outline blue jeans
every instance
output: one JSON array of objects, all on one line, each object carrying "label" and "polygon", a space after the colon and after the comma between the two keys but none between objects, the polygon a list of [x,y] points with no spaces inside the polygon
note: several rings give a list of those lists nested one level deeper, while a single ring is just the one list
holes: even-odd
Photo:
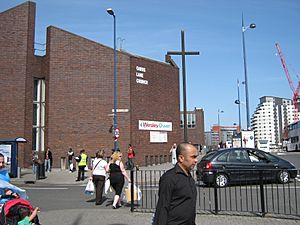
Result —
[{"label": "blue jeans", "polygon": [[45,164],[45,172],[48,172],[46,171],[51,172],[51,164],[50,159],[47,160],[46,158],[44,162]]},{"label": "blue jeans", "polygon": [[36,174],[37,169],[37,165],[34,163],[33,162],[32,169],[33,174]]}]

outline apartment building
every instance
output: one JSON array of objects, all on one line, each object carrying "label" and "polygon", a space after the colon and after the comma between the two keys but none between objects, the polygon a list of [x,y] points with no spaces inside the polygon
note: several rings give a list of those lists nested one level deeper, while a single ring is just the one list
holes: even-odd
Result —
[{"label": "apartment building", "polygon": [[268,140],[270,144],[270,149],[279,148],[282,146],[282,142],[284,130],[285,127],[293,122],[294,122],[293,114],[294,112],[294,107],[293,103],[291,99],[269,96],[264,96],[260,98],[260,102],[257,107],[251,119],[251,126],[254,132],[254,136],[257,143],[258,140]]}]

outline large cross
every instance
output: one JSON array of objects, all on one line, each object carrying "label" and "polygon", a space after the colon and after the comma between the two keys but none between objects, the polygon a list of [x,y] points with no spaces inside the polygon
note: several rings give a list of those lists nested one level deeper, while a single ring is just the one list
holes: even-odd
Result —
[{"label": "large cross", "polygon": [[183,87],[183,99],[184,117],[184,142],[186,143],[188,142],[187,129],[187,120],[186,101],[186,81],[185,56],[188,55],[198,55],[201,53],[197,52],[186,52],[185,49],[184,35],[184,31],[182,29],[181,34],[181,52],[177,51],[169,51],[168,50],[167,55],[181,55],[182,57],[182,69]]}]

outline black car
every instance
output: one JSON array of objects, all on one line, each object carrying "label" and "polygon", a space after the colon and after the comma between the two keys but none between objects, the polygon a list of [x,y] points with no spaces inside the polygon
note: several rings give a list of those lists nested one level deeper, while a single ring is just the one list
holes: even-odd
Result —
[{"label": "black car", "polygon": [[197,180],[200,181],[208,185],[215,184],[219,187],[224,187],[230,183],[253,182],[258,182],[261,178],[265,181],[277,181],[281,183],[287,183],[298,175],[294,165],[288,161],[280,158],[271,154],[257,149],[247,148],[232,148],[230,149],[222,149],[217,151],[213,151],[206,154],[197,165]]}]

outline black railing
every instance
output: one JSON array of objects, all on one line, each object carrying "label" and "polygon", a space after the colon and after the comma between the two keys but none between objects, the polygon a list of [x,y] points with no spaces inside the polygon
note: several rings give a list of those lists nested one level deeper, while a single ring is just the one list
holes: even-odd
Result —
[{"label": "black railing", "polygon": [[[226,186],[220,188],[215,182],[207,185],[201,182],[196,181],[196,174],[193,170],[192,176],[193,174],[197,188],[197,213],[212,213],[217,214],[221,212],[243,213],[264,216],[267,214],[270,216],[275,215],[284,217],[285,215],[294,216],[298,219],[300,219],[300,209],[298,205],[300,202],[300,183],[297,178],[285,184],[278,183],[277,181],[271,181],[266,178],[266,174],[274,173],[278,174],[279,170],[259,170],[251,171],[247,170],[248,174],[253,175],[254,174],[259,176],[259,179],[250,181],[244,177],[246,171],[240,170],[236,172],[237,179],[240,175],[240,180],[234,183],[230,183]],[[157,170],[141,170],[139,171],[132,171],[131,174],[132,178],[142,191],[142,199],[139,201],[133,201],[131,207],[132,211],[145,212],[154,212],[158,198],[159,180],[161,176],[165,171]]]}]

